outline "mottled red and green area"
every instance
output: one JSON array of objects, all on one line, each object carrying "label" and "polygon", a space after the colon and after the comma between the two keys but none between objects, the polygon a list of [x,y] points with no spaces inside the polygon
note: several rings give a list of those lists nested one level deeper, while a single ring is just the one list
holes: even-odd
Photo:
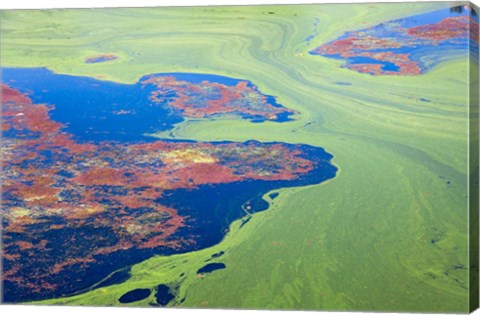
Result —
[{"label": "mottled red and green area", "polygon": [[370,28],[346,33],[338,39],[315,48],[310,53],[316,55],[320,55],[332,58],[346,60],[345,67],[358,72],[374,75],[418,75],[425,72],[434,65],[444,60],[466,55],[469,51],[474,52],[471,47],[478,47],[478,17],[476,12],[468,6],[460,6],[427,13],[396,20],[389,21]]},{"label": "mottled red and green area", "polygon": [[[132,251],[138,251],[138,259],[146,258],[159,251],[174,252],[195,243],[198,236],[179,233],[195,224],[187,215],[180,215],[179,210],[164,203],[166,196],[177,190],[194,191],[209,185],[259,181],[270,182],[285,182],[295,180],[311,171],[318,164],[306,157],[300,146],[277,143],[264,144],[257,142],[235,143],[230,142],[214,143],[153,141],[149,142],[123,142],[103,141],[78,143],[65,129],[63,125],[51,119],[50,112],[56,110],[53,105],[33,104],[30,98],[9,86],[2,85],[3,130],[2,153],[2,222],[4,271],[2,278],[10,294],[24,294],[28,298],[43,298],[66,292],[71,293],[84,288],[80,285],[98,272],[111,273],[112,259],[127,259]],[[225,91],[227,97],[236,97],[229,94]]]},{"label": "mottled red and green area", "polygon": [[296,112],[281,106],[275,103],[272,97],[269,97],[261,93],[256,86],[246,81],[239,81],[234,85],[229,85],[218,82],[214,82],[205,80],[195,84],[184,80],[178,79],[174,76],[163,76],[153,75],[140,82],[146,85],[153,85],[157,88],[151,93],[150,100],[156,103],[165,103],[181,113],[182,116],[192,118],[205,118],[229,115],[238,116],[263,120],[278,121],[283,121],[288,120],[288,116]]}]

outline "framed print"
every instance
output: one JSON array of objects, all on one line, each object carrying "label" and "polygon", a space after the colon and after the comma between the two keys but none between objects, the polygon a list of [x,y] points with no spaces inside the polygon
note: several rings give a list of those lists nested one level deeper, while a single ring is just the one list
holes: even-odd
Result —
[{"label": "framed print", "polygon": [[164,7],[18,10],[0,10],[1,116],[1,284],[3,304],[282,310],[467,313],[478,308],[478,8],[470,2],[431,2]]}]

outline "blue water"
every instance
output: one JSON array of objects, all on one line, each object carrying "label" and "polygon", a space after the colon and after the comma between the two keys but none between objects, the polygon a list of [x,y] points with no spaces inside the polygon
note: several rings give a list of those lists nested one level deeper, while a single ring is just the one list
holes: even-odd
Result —
[{"label": "blue water", "polygon": [[359,56],[361,57],[353,57],[346,59],[348,60],[348,64],[379,64],[383,65],[382,68],[385,71],[398,71],[399,69],[400,68],[393,63],[385,61],[382,61],[367,57],[363,57]]},{"label": "blue water", "polygon": [[169,302],[175,298],[175,295],[171,293],[171,288],[165,284],[161,284],[156,287],[156,291],[155,298],[158,305],[162,306],[166,306]]},{"label": "blue water", "polygon": [[225,251],[221,251],[217,253],[211,255],[211,258],[217,258],[223,256],[224,252]]},{"label": "blue water", "polygon": [[[229,86],[234,86],[243,80],[216,75],[185,73],[164,73],[145,76],[134,84],[123,84],[86,77],[61,74],[57,74],[45,68],[2,68],[2,82],[26,94],[36,103],[52,104],[56,107],[50,114],[53,120],[65,125],[64,131],[73,135],[78,142],[91,142],[107,140],[125,142],[154,141],[158,139],[144,135],[172,129],[174,125],[184,120],[179,111],[174,110],[166,104],[160,104],[149,101],[149,96],[155,87],[150,84],[141,84],[143,80],[153,76],[173,76],[178,80],[182,80],[194,83],[205,81],[215,82]],[[265,122],[265,117],[253,115],[238,115],[242,118],[257,122]],[[277,122],[283,122],[291,120],[289,112],[278,115]],[[270,106],[281,107],[272,96],[266,96]],[[251,82],[245,81],[250,86],[254,86]]]},{"label": "blue water", "polygon": [[210,273],[217,270],[224,269],[226,268],[226,265],[223,263],[211,263],[204,266],[197,271],[197,274]]},{"label": "blue water", "polygon": [[[56,107],[50,114],[52,119],[65,125],[64,130],[73,135],[75,139],[80,142],[109,140],[122,141],[154,141],[154,138],[144,136],[145,133],[168,130],[172,128],[174,124],[183,120],[178,114],[172,113],[165,107],[148,101],[149,94],[154,88],[143,88],[138,84],[130,85],[98,80],[86,77],[57,74],[43,68],[3,68],[2,76],[4,83],[24,93],[28,94],[34,103],[43,103],[52,104]],[[127,114],[121,114],[123,110]]]},{"label": "blue water", "polygon": [[151,289],[136,289],[126,293],[119,298],[119,302],[123,304],[130,303],[138,301],[145,299],[150,296],[151,292]]},{"label": "blue water", "polygon": [[278,197],[279,195],[279,193],[277,192],[273,192],[275,193],[270,193],[269,196],[272,200]]}]

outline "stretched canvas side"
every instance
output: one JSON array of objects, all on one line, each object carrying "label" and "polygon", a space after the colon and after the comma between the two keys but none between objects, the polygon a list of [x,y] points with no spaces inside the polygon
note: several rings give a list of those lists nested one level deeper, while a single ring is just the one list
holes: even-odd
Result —
[{"label": "stretched canvas side", "polygon": [[470,281],[469,302],[470,312],[475,311],[479,305],[479,210],[479,62],[479,46],[474,44],[475,40],[478,44],[478,26],[473,23],[474,18],[478,18],[478,7],[470,2],[471,9],[470,38],[470,64],[469,75],[470,87],[469,91],[470,113],[470,127],[469,174],[469,189],[470,193],[469,214],[469,229],[470,233],[469,238],[469,275]]}]

